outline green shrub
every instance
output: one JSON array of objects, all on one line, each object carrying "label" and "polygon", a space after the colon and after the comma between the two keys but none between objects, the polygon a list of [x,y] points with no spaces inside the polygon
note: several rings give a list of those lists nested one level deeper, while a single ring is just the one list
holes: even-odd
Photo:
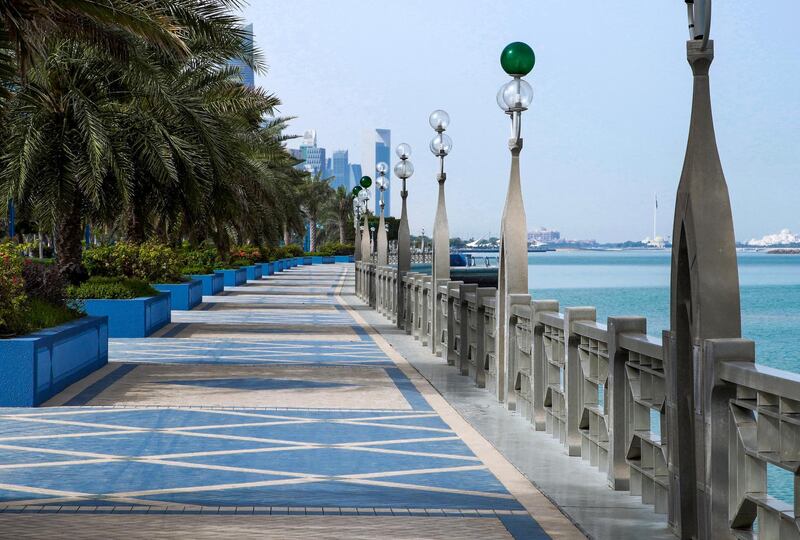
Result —
[{"label": "green shrub", "polygon": [[97,277],[123,277],[139,279],[152,283],[161,283],[182,281],[181,264],[179,257],[170,247],[161,244],[150,242],[139,245],[121,242],[110,246],[103,246],[95,247],[85,250],[83,256],[83,262],[90,276]]},{"label": "green shrub", "polygon": [[77,300],[96,299],[133,299],[133,298],[154,296],[160,294],[146,282],[141,280],[122,277],[114,277],[94,276],[80,285],[67,287],[67,296],[71,299]]},{"label": "green shrub", "polygon": [[199,274],[211,274],[213,270],[222,268],[225,264],[219,259],[219,254],[216,248],[212,246],[201,246],[196,248],[192,248],[187,245],[182,248],[178,253],[179,258],[182,266],[181,270],[184,275]]},{"label": "green shrub", "polygon": [[294,244],[289,244],[283,247],[287,253],[286,258],[299,257],[304,256],[304,251],[300,245]]},{"label": "green shrub", "polygon": [[249,259],[234,259],[229,263],[228,267],[231,268],[239,268],[245,266],[250,266],[254,263]]},{"label": "green shrub", "polygon": [[246,246],[237,246],[231,249],[230,255],[232,260],[242,260],[249,261],[244,264],[244,266],[251,265],[262,260],[261,250],[255,246],[244,245]]},{"label": "green shrub", "polygon": [[354,246],[351,244],[344,244],[336,242],[330,242],[322,245],[318,250],[318,254],[324,256],[346,255],[350,255],[354,254]]},{"label": "green shrub", "polygon": [[35,331],[46,328],[50,328],[68,323],[84,316],[83,312],[75,306],[71,307],[64,305],[54,305],[38,298],[32,298],[29,302],[27,308],[27,321],[28,331]]},{"label": "green shrub", "polygon": [[139,253],[137,262],[132,275],[122,274],[127,276],[141,279],[150,283],[167,283],[184,281],[181,271],[181,266],[180,261],[177,255],[170,247],[160,244],[148,242],[144,243],[139,246]]},{"label": "green shrub", "polygon": [[25,326],[24,319],[27,297],[24,288],[23,273],[23,259],[16,245],[9,243],[0,243],[0,334],[14,334],[21,333]]}]

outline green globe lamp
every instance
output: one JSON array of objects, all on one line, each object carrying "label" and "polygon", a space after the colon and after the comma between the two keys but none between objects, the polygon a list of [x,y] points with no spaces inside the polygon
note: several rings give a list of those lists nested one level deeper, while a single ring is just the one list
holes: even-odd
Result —
[{"label": "green globe lamp", "polygon": [[371,187],[372,183],[372,179],[368,176],[363,176],[360,180],[360,186],[365,189]]},{"label": "green globe lamp", "polygon": [[533,95],[533,90],[530,84],[522,78],[532,71],[535,64],[535,55],[533,49],[524,42],[512,42],[503,49],[500,58],[502,69],[513,78],[500,87],[496,97],[498,105],[503,111],[511,117],[512,123],[512,136],[508,144],[512,150],[521,149],[522,144],[521,133],[521,113],[528,109],[532,101]]}]

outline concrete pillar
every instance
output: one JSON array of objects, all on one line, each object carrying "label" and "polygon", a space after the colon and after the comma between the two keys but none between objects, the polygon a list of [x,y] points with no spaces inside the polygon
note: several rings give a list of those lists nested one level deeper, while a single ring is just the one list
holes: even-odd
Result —
[{"label": "concrete pillar", "polygon": [[406,291],[403,282],[403,278],[410,270],[411,263],[410,244],[410,231],[407,213],[407,200],[408,192],[406,188],[406,180],[404,177],[401,193],[402,204],[401,217],[398,230],[398,242],[397,287],[397,298],[396,302],[397,308],[397,327],[409,329],[406,324],[405,297]]},{"label": "concrete pillar", "polygon": [[544,325],[539,322],[539,314],[546,312],[559,312],[559,302],[552,300],[532,300],[531,305],[531,321],[533,338],[532,361],[533,396],[532,401],[532,422],[536,430],[542,431],[546,430],[546,414],[544,404],[544,400],[547,386],[546,379],[544,341],[542,337],[544,330]]},{"label": "concrete pillar", "polygon": [[713,58],[714,44],[710,40],[704,50],[702,40],[687,41],[687,57],[693,73],[693,100],[689,134],[683,169],[676,197],[672,253],[670,331],[665,340],[667,380],[668,453],[671,494],[668,516],[671,527],[680,538],[727,538],[728,527],[712,532],[714,522],[710,475],[711,462],[716,468],[727,462],[727,454],[711,455],[711,448],[718,447],[713,439],[712,412],[705,407],[702,398],[714,384],[706,372],[708,359],[704,349],[707,339],[741,337],[741,322],[738,272],[732,216],[728,192],[717,149],[710,101],[709,70]]},{"label": "concrete pillar", "polygon": [[615,490],[628,490],[630,485],[630,468],[626,460],[628,438],[626,422],[626,408],[627,382],[625,363],[628,358],[628,353],[619,346],[620,333],[633,333],[646,334],[646,317],[608,317],[607,322],[609,368],[607,386],[604,402],[604,412],[609,420],[607,426],[609,434],[608,463],[607,475],[609,487]]}]

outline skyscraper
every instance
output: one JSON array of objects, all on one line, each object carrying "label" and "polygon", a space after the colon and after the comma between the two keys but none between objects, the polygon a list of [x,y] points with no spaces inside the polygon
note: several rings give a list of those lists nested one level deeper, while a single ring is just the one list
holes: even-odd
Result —
[{"label": "skyscraper", "polygon": [[[388,129],[371,129],[364,132],[362,152],[362,162],[365,174],[375,179],[377,176],[376,170],[377,164],[383,162],[387,164],[388,170],[386,176],[390,180],[391,172],[391,131]],[[391,215],[391,189],[387,189],[384,193],[384,198],[385,204],[384,211],[387,216]],[[379,191],[375,186],[374,197],[374,208],[375,214],[379,214],[380,210],[380,198]]]},{"label": "skyscraper", "polygon": [[355,186],[359,185],[360,180],[363,176],[362,169],[360,164],[355,163],[350,165],[349,188],[352,190]]},{"label": "skyscraper", "polygon": [[[228,62],[229,66],[239,67],[240,76],[244,85],[250,88],[255,88],[254,74],[253,69],[240,59],[233,59]],[[253,23],[243,26],[244,40],[248,50],[252,51],[254,42]],[[251,54],[249,60],[253,59]]]},{"label": "skyscraper", "polygon": [[348,192],[350,189],[350,168],[348,151],[344,150],[338,150],[333,152],[332,159],[331,173],[334,178],[331,184],[332,188],[336,190],[339,186],[343,186]]},{"label": "skyscraper", "polygon": [[303,141],[299,150],[300,154],[299,158],[303,160],[303,162],[294,167],[301,170],[307,170],[315,175],[319,173],[325,175],[326,161],[326,150],[317,146],[316,130],[307,130],[304,134]]}]

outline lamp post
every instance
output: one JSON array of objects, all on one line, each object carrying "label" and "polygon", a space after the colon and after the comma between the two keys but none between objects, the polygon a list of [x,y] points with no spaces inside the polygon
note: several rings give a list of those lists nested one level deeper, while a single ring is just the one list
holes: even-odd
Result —
[{"label": "lamp post", "polygon": [[521,42],[515,42],[506,46],[501,53],[501,67],[512,79],[503,85],[497,93],[497,104],[511,118],[511,135],[508,144],[511,155],[511,170],[501,225],[498,285],[496,307],[496,396],[501,401],[506,400],[510,384],[514,383],[512,374],[508,373],[509,344],[506,337],[510,313],[510,294],[528,294],[528,261],[526,216],[522,196],[519,163],[519,156],[523,146],[521,134],[521,116],[531,103],[533,92],[531,86],[522,78],[532,71],[535,63],[535,56],[531,47]]},{"label": "lamp post", "polygon": [[384,212],[385,206],[384,193],[389,185],[389,181],[385,174],[388,170],[388,166],[385,162],[381,162],[375,167],[378,174],[376,184],[380,192],[380,197],[379,201],[380,209],[380,216],[376,242],[377,246],[377,266],[384,266],[388,265],[388,243],[385,225],[385,217]]},{"label": "lamp post", "polygon": [[370,240],[371,242],[370,247],[370,251],[371,255],[375,255],[376,253],[376,240],[377,240],[376,236],[377,236],[375,232],[376,230],[375,226],[373,225],[374,226],[370,226]]},{"label": "lamp post", "polygon": [[353,202],[354,224],[355,231],[354,242],[354,258],[357,262],[361,260],[361,241],[360,226],[361,206],[359,198],[359,194],[362,189],[360,185],[354,187],[352,191]]},{"label": "lamp post", "polygon": [[371,253],[370,248],[370,244],[368,218],[369,188],[372,184],[372,179],[368,176],[363,176],[360,181],[360,185],[362,189],[359,194],[363,209],[363,227],[361,239],[362,243],[361,248],[362,261],[369,261]]},{"label": "lamp post", "polygon": [[402,180],[401,194],[402,204],[401,217],[398,230],[397,251],[398,256],[396,284],[397,288],[396,296],[397,300],[397,325],[399,329],[405,327],[405,300],[404,296],[405,290],[402,281],[405,274],[410,271],[411,260],[410,247],[410,231],[407,213],[407,180],[413,175],[414,169],[413,164],[409,160],[411,153],[411,146],[402,142],[396,149],[396,153],[400,160],[394,167],[394,174]]},{"label": "lamp post", "polygon": [[[433,289],[432,300],[435,310],[439,308],[435,305],[439,282],[449,280],[450,276],[449,243],[449,228],[446,210],[444,185],[446,180],[446,174],[444,168],[444,159],[452,149],[452,141],[445,132],[450,122],[449,114],[442,110],[436,110],[429,116],[429,123],[436,133],[430,144],[430,150],[439,160],[439,170],[436,177],[438,184],[438,198],[433,235],[432,284]],[[436,354],[439,341],[438,337],[440,330],[437,326],[437,317],[432,317],[431,326],[431,350]]]},{"label": "lamp post", "polygon": [[[710,359],[710,339],[741,338],[740,291],[733,222],[729,194],[716,143],[711,104],[709,72],[714,56],[714,41],[710,40],[711,0],[687,2],[690,37],[686,44],[688,61],[693,74],[693,94],[687,147],[676,197],[671,268],[670,328],[668,345],[669,361],[666,402],[667,417],[672,418],[667,436],[670,485],[676,494],[668,510],[668,520],[674,532],[682,538],[725,538],[731,521],[743,530],[751,528],[760,511],[741,494],[767,491],[767,480],[763,472],[744,479],[729,475],[737,469],[736,465],[729,469],[728,445],[740,445],[742,440],[728,442],[727,436],[739,430],[732,428],[728,402],[737,397],[735,387],[721,383],[719,376],[719,363]],[[752,411],[743,411],[735,423],[755,426],[756,418]],[[753,362],[752,349],[734,355],[739,362]],[[718,450],[716,454],[711,453],[712,446]]]}]

